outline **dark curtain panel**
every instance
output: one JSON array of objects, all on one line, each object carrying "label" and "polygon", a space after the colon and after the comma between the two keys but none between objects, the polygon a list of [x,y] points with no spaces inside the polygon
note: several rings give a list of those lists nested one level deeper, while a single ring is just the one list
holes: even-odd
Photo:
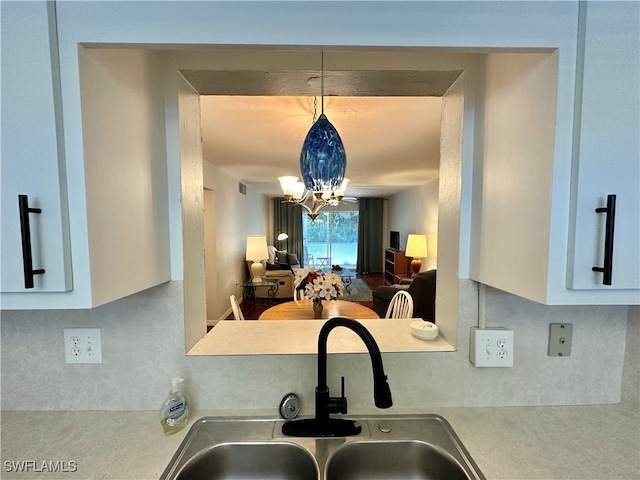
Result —
[{"label": "dark curtain panel", "polygon": [[[296,255],[303,267],[303,239],[302,216],[302,208],[289,202],[284,202],[284,198],[272,198],[273,205],[274,219],[273,231],[274,245],[278,250],[285,250]],[[283,241],[278,241],[277,238],[280,233],[284,233],[288,234],[288,239]]]},{"label": "dark curtain panel", "polygon": [[357,261],[357,272],[362,273],[376,273],[383,272],[383,208],[384,200],[380,198],[360,198],[359,203],[358,248]]}]

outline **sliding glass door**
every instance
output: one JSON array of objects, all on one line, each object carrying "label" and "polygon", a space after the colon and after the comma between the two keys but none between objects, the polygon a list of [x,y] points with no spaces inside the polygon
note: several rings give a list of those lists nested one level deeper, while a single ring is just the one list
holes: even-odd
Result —
[{"label": "sliding glass door", "polygon": [[311,221],[307,215],[303,215],[304,266],[314,266],[320,269],[327,269],[334,265],[338,265],[343,268],[350,268],[355,269],[357,258],[358,232],[358,211],[329,211],[320,213],[315,221]]}]

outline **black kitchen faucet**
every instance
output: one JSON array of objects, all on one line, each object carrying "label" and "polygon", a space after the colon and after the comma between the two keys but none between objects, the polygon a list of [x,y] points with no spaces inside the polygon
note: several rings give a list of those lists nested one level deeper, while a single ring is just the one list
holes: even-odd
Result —
[{"label": "black kitchen faucet", "polygon": [[329,333],[335,328],[340,326],[348,328],[353,331],[360,337],[367,347],[371,360],[373,372],[374,400],[376,407],[383,409],[390,408],[392,404],[391,392],[384,372],[380,350],[375,340],[368,330],[360,323],[352,319],[344,317],[335,317],[328,320],[320,330],[318,341],[318,382],[315,393],[315,418],[290,421],[285,423],[282,428],[283,435],[303,437],[326,437],[355,435],[361,433],[361,426],[353,420],[330,418],[330,413],[347,413],[347,400],[344,395],[344,378],[342,384],[341,397],[330,397],[327,382],[327,342]]}]

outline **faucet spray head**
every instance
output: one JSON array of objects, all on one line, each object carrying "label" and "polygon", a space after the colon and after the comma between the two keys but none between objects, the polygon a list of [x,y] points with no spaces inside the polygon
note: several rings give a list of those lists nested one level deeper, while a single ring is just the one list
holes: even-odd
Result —
[{"label": "faucet spray head", "polygon": [[382,375],[383,378],[377,379],[374,378],[374,402],[376,407],[381,409],[385,409],[390,408],[393,404],[390,388],[388,384],[386,375]]}]

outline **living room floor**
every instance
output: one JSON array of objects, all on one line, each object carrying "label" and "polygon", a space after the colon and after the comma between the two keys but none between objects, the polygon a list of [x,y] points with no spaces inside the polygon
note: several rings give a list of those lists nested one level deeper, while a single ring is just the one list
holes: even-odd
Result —
[{"label": "living room floor", "polygon": [[[277,300],[267,304],[251,304],[245,301],[241,302],[240,307],[246,320],[257,320],[260,315],[268,308],[279,302]],[[363,280],[371,290],[373,290],[380,285],[384,284],[384,273],[360,274],[359,273],[355,276]],[[366,301],[364,302],[357,302],[372,309],[372,301]],[[233,320],[233,315],[232,313],[226,318],[229,320]],[[282,302],[289,301],[283,299]]]}]

